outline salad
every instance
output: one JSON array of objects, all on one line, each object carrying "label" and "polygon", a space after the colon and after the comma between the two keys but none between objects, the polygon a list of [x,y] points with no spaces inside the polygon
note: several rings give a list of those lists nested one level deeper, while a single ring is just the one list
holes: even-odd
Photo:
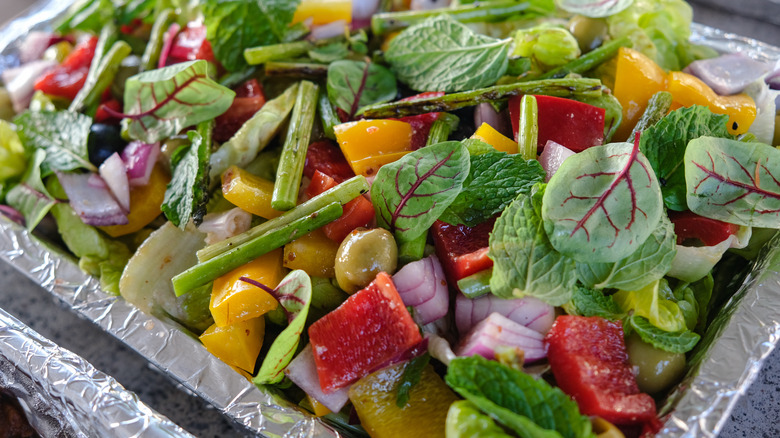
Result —
[{"label": "salad", "polygon": [[275,391],[349,434],[373,436],[649,436],[660,430],[664,408],[657,404],[692,365],[715,310],[729,297],[730,284],[780,226],[780,151],[776,126],[778,67],[737,55],[721,55],[689,42],[691,9],[681,0],[438,2],[412,1],[87,0],[76,3],[53,32],[31,32],[20,48],[20,66],[1,72],[0,175],[4,215],[44,234],[49,228],[107,292],[117,294],[148,313],[166,318],[200,339],[205,348],[258,385]]}]

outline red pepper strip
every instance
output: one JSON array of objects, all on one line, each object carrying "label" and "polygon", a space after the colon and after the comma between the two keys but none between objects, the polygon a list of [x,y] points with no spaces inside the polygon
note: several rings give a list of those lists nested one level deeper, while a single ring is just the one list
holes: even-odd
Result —
[{"label": "red pepper strip", "polygon": [[441,221],[436,221],[431,228],[432,236],[435,246],[437,255],[443,266],[449,284],[457,284],[457,281],[468,276],[489,268],[493,266],[493,261],[487,256],[489,235],[495,222],[495,218],[472,227],[461,225],[451,225]]},{"label": "red pepper strip", "polygon": [[84,85],[94,56],[98,39],[97,37],[90,37],[89,39],[77,45],[74,49],[64,60],[61,64],[39,79],[38,79],[33,88],[49,95],[61,97],[73,100]]},{"label": "red pepper strip", "polygon": [[739,231],[739,226],[714,219],[707,218],[696,214],[690,211],[680,212],[669,211],[669,216],[675,227],[675,232],[677,236],[677,244],[703,244],[706,246],[713,246],[722,242]]},{"label": "red pepper strip", "polygon": [[[334,221],[322,227],[325,235],[330,239],[336,242],[342,242],[347,235],[358,227],[368,227],[374,220],[375,212],[372,203],[362,196],[359,196],[343,206],[343,213],[341,217]],[[315,171],[314,175],[311,182],[306,191],[306,196],[313,197],[322,193],[338,185],[334,179],[319,171]]]},{"label": "red pepper strip", "polygon": [[266,101],[261,84],[256,79],[252,79],[240,85],[236,90],[236,97],[228,110],[223,114],[216,118],[216,122],[213,136],[215,141],[222,143],[229,140],[254,114],[262,108]]}]

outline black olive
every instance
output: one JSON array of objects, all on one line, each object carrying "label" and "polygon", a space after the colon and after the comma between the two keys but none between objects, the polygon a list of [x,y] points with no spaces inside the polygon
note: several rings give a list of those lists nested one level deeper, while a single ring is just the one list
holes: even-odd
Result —
[{"label": "black olive", "polygon": [[119,126],[95,123],[91,126],[88,141],[88,149],[89,159],[92,164],[98,166],[115,152],[121,153],[127,144],[121,135]]}]

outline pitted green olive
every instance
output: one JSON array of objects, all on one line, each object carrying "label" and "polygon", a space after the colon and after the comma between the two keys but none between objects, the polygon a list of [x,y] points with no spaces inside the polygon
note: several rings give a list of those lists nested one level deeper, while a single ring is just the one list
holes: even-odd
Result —
[{"label": "pitted green olive", "polygon": [[336,255],[335,270],[337,282],[342,289],[350,294],[358,291],[368,285],[376,276],[380,272],[386,272],[392,274],[396,269],[397,265],[398,251],[394,238],[390,232],[381,228],[367,230],[363,229],[358,229],[349,234],[341,244]]},{"label": "pitted green olive", "polygon": [[569,30],[576,39],[582,52],[586,53],[600,46],[605,40],[608,34],[608,30],[606,20],[599,18],[591,18],[580,15],[576,15],[569,20]]},{"label": "pitted green olive", "polygon": [[685,370],[686,363],[685,354],[667,352],[656,348],[642,340],[635,332],[626,340],[626,345],[630,363],[638,368],[637,382],[640,390],[650,394],[661,392],[679,380]]}]

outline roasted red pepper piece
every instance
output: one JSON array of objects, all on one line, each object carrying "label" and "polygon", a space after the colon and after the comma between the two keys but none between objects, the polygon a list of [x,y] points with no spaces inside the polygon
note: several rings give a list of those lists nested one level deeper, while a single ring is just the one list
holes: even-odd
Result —
[{"label": "roasted red pepper piece", "polygon": [[112,98],[105,101],[98,106],[94,120],[96,123],[111,124],[117,124],[122,120],[110,114],[120,114],[122,111],[122,104],[117,100]]},{"label": "roasted red pepper piece", "polygon": [[634,374],[629,363],[624,341],[622,325],[620,321],[611,321],[598,317],[588,317],[566,315],[557,317],[546,339],[549,345],[548,359],[558,386],[578,403],[581,412],[585,415],[598,416],[616,425],[641,425],[653,422],[656,418],[656,408],[652,397],[639,391]]},{"label": "roasted red pepper piece", "polygon": [[422,341],[419,330],[403,303],[389,275],[381,272],[373,282],[364,289],[351,296],[340,306],[312,324],[308,331],[321,387],[326,394],[352,383],[382,366]]},{"label": "roasted red pepper piece", "polygon": [[[322,228],[326,236],[330,239],[336,242],[342,242],[350,232],[359,227],[368,227],[373,221],[375,215],[375,211],[372,203],[362,196],[359,196],[343,206],[343,215],[336,220],[326,225]],[[336,181],[322,172],[316,171],[309,186],[306,191],[307,196],[313,197],[338,185]]]},{"label": "roasted red pepper piece", "polygon": [[494,218],[473,227],[462,225],[451,225],[441,221],[436,221],[432,227],[432,235],[436,249],[436,253],[443,266],[449,284],[457,284],[458,280],[494,266],[493,261],[487,256],[489,236],[495,222]]},{"label": "roasted red pepper piece", "polygon": [[[413,150],[418,150],[426,145],[431,128],[434,122],[440,117],[441,113],[436,112],[404,117],[396,120],[399,120],[408,123],[412,126],[412,140],[411,144]],[[440,97],[444,95],[444,92],[425,92],[402,99],[399,101],[413,101],[421,99]]]},{"label": "roasted red pepper piece", "polygon": [[310,179],[314,178],[315,171],[319,171],[332,178],[338,183],[345,181],[355,176],[355,174],[343,154],[339,147],[330,141],[325,140],[315,142],[310,144],[308,149],[304,167],[303,174]]},{"label": "roasted red pepper piece", "polygon": [[215,61],[210,44],[206,38],[207,33],[205,25],[197,21],[193,21],[188,24],[176,37],[170,51],[167,61],[167,65],[199,59],[202,59],[211,62]]},{"label": "roasted red pepper piece", "polygon": [[256,112],[262,108],[266,101],[261,84],[256,79],[252,79],[239,86],[236,90],[236,97],[228,110],[223,114],[216,118],[214,133],[214,140],[221,143],[230,139]]},{"label": "roasted red pepper piece", "polygon": [[98,39],[95,37],[92,37],[77,45],[74,49],[64,60],[61,64],[35,82],[34,88],[47,94],[73,100],[84,85],[94,56]]},{"label": "roasted red pepper piece", "polygon": [[713,246],[722,242],[739,231],[739,226],[717,220],[704,217],[696,214],[690,211],[680,212],[674,212],[670,211],[669,216],[675,228],[675,232],[677,236],[677,244],[691,243],[694,244],[703,244],[706,246]]},{"label": "roasted red pepper piece", "polygon": [[[590,147],[603,144],[604,138],[605,109],[573,100],[556,97],[539,95],[535,97],[537,101],[538,113],[538,148],[539,152],[550,139],[576,152],[580,152]],[[520,105],[523,96],[515,96],[509,99],[509,109],[513,132],[516,141],[518,137]]]}]

